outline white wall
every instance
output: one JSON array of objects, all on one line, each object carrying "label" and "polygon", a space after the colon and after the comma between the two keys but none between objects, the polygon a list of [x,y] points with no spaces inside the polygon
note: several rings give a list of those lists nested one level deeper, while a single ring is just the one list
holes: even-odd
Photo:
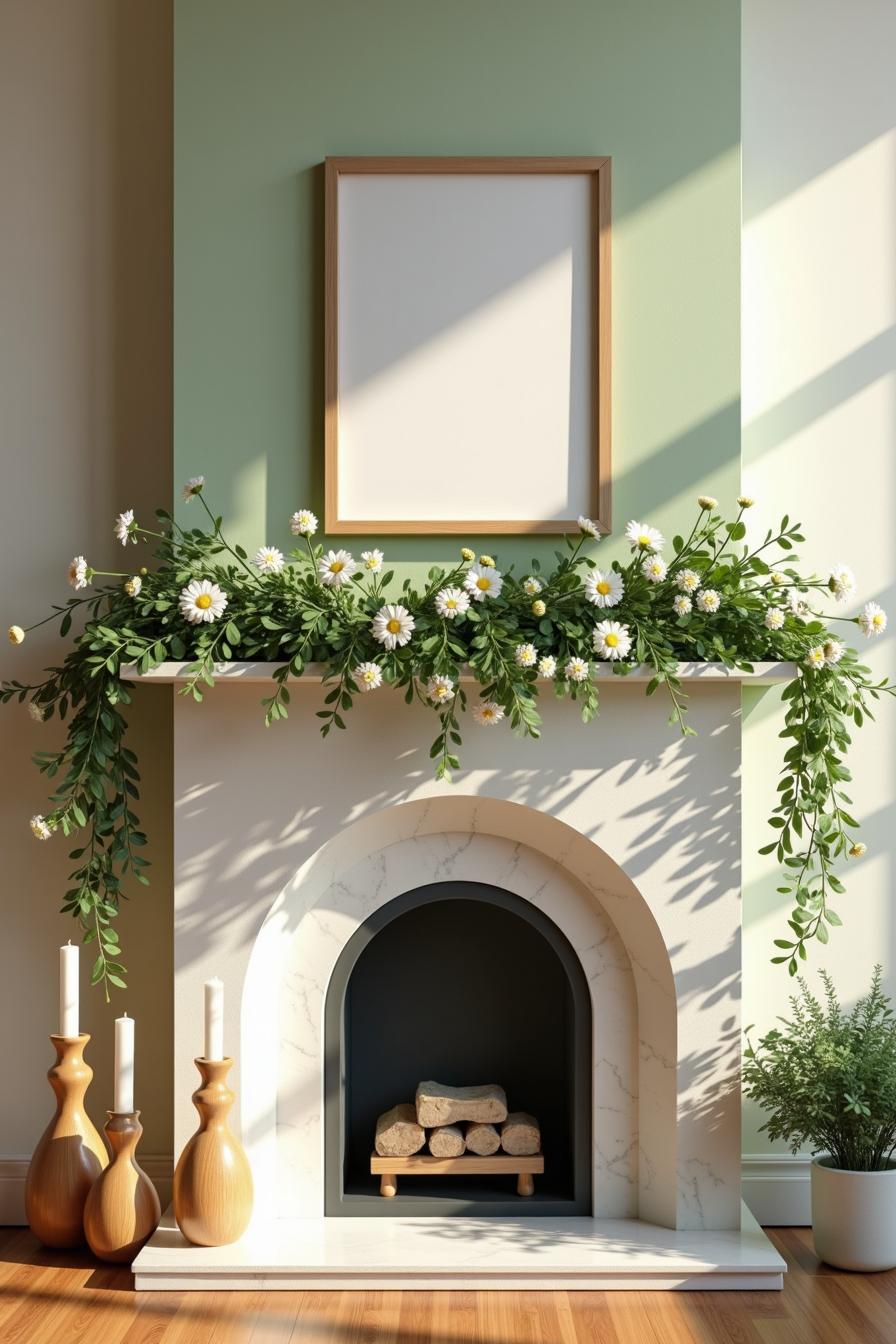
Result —
[{"label": "white wall", "polygon": [[[896,374],[896,87],[891,66],[896,43],[896,7],[891,0],[745,0],[743,15],[743,472],[745,488],[758,498],[757,524],[775,522],[786,508],[806,523],[808,564],[820,567],[844,560],[857,571],[860,602],[875,599],[891,611],[891,629],[873,648],[849,626],[877,673],[896,676],[893,633],[896,629]],[[839,904],[845,923],[826,948],[813,951],[809,979],[823,966],[831,970],[847,1001],[864,992],[874,961],[884,962],[891,993],[896,991],[896,931],[893,913],[893,841],[896,813],[896,702],[881,705],[878,722],[858,734],[852,761],[856,777],[852,792],[870,853],[848,873],[848,893]],[[781,722],[774,694],[748,704],[745,761],[745,1022],[766,1030],[787,1007],[788,977],[768,964],[771,939],[782,931],[773,860],[754,857],[775,790]],[[766,1162],[755,1166],[757,1210],[771,1220],[805,1218],[805,1168],[782,1165],[796,1181],[782,1188]],[[766,1154],[771,1147],[757,1129],[762,1118],[747,1104],[744,1125],[744,1152]]]},{"label": "white wall", "polygon": [[[171,495],[171,12],[167,0],[1,0],[0,15],[0,456],[4,476],[0,500],[0,624],[30,624],[69,594],[64,572],[73,553],[83,551],[100,567],[117,568],[111,521],[118,509],[133,506],[144,517]],[[71,847],[60,836],[42,845],[28,834],[28,817],[45,809],[46,784],[30,763],[31,752],[61,741],[59,726],[32,723],[23,705],[0,708],[0,852],[4,853],[0,899],[0,1012],[7,1086],[0,1090],[0,1222],[18,1214],[23,1164],[53,1108],[45,1074],[54,1056],[47,1035],[57,1029],[56,970],[58,944],[77,932],[71,920],[58,914]],[[152,839],[153,885],[125,907],[120,922],[131,987],[110,1006],[86,986],[91,961],[83,954],[82,1027],[94,1036],[86,1056],[96,1072],[89,1098],[93,1119],[101,1123],[111,1102],[111,1023],[124,1007],[138,1020],[137,1101],[145,1128],[142,1153],[171,1152],[171,1057],[170,696],[141,689],[132,717],[145,784],[141,811]],[[1,640],[0,675],[31,681],[60,651],[58,634],[46,626],[15,650]]]}]

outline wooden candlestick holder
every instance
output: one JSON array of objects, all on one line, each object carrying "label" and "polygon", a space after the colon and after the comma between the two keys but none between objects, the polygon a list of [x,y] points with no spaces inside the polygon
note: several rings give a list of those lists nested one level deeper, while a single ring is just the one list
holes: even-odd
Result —
[{"label": "wooden candlestick holder", "polygon": [[84,1096],[94,1073],[82,1056],[90,1037],[87,1033],[69,1037],[54,1034],[49,1037],[57,1053],[57,1061],[46,1074],[56,1097],[56,1110],[34,1151],[26,1178],[25,1193],[26,1216],[33,1232],[45,1246],[57,1248],[76,1247],[84,1242],[83,1215],[90,1188],[108,1164],[108,1156],[101,1137],[84,1109]]},{"label": "wooden candlestick holder", "polygon": [[139,1120],[140,1111],[120,1114],[109,1110],[105,1130],[112,1153],[112,1160],[90,1189],[84,1209],[84,1229],[91,1251],[100,1259],[114,1263],[131,1261],[158,1226],[161,1214],[159,1197],[153,1184],[136,1162],[135,1152],[143,1130]]},{"label": "wooden candlestick holder", "polygon": [[199,1057],[194,1061],[202,1079],[202,1085],[193,1093],[192,1100],[200,1116],[200,1125],[182,1152],[175,1169],[173,1185],[173,1210],[178,1226],[185,1237],[194,1244],[208,1246],[228,1244],[238,1239],[247,1226],[252,1212],[253,1186],[250,1167],[242,1147],[229,1128],[227,1117],[236,1097],[225,1081],[233,1062],[232,1058],[214,1061]]}]

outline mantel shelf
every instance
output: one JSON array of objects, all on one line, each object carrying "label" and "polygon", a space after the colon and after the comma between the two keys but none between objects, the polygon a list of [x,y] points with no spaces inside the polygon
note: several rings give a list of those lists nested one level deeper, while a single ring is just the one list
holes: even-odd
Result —
[{"label": "mantel shelf", "polygon": [[[684,662],[678,665],[679,677],[688,682],[736,681],[758,686],[766,686],[788,683],[797,675],[796,664],[789,662],[772,662],[754,663],[752,672],[728,669],[718,663]],[[271,662],[230,662],[217,664],[215,668],[216,681],[221,685],[240,683],[256,684],[270,682],[276,669],[283,664]],[[162,684],[177,684],[187,681],[191,661],[162,663],[145,673],[139,673],[133,664],[122,667],[122,675],[129,680]],[[594,669],[595,678],[601,682],[611,680],[616,685],[648,682],[653,674],[652,668],[643,665],[632,669],[626,677],[616,676],[608,663],[600,663]],[[307,665],[299,678],[289,677],[290,681],[322,682],[327,674],[326,665],[312,663]],[[459,680],[472,683],[475,679],[470,669],[464,669]]]}]

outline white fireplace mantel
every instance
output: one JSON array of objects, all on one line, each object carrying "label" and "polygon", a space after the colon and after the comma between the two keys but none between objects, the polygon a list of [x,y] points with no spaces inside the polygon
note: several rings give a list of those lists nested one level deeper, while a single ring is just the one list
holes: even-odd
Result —
[{"label": "white fireplace mantel", "polygon": [[[685,681],[710,681],[741,682],[757,686],[783,684],[793,680],[797,673],[796,665],[790,662],[757,662],[749,672],[710,662],[679,662],[678,675]],[[275,671],[284,663],[252,661],[234,661],[215,664],[215,678],[223,684],[237,682],[246,684],[271,682]],[[144,673],[140,673],[134,664],[123,666],[122,675],[133,680],[169,684],[188,681],[193,661],[161,663]],[[613,684],[644,683],[653,677],[655,670],[648,665],[633,666],[626,675],[617,674],[609,663],[600,663],[592,667],[592,674],[599,682],[612,679]],[[325,664],[308,663],[299,678],[289,676],[288,681],[301,680],[313,683],[325,680],[329,673]],[[471,670],[465,668],[459,677],[463,683],[476,680]]]}]

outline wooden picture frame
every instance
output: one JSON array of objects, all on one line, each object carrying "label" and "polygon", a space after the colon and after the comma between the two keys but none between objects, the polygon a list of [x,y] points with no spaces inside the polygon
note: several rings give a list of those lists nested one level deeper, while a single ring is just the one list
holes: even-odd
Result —
[{"label": "wooden picture frame", "polygon": [[[576,516],[586,513],[605,534],[611,527],[611,366],[610,329],[611,159],[603,156],[578,157],[329,157],[325,163],[325,523],[328,534],[560,533],[577,530]],[[469,405],[447,389],[469,388]],[[520,471],[510,469],[519,450]]]}]

